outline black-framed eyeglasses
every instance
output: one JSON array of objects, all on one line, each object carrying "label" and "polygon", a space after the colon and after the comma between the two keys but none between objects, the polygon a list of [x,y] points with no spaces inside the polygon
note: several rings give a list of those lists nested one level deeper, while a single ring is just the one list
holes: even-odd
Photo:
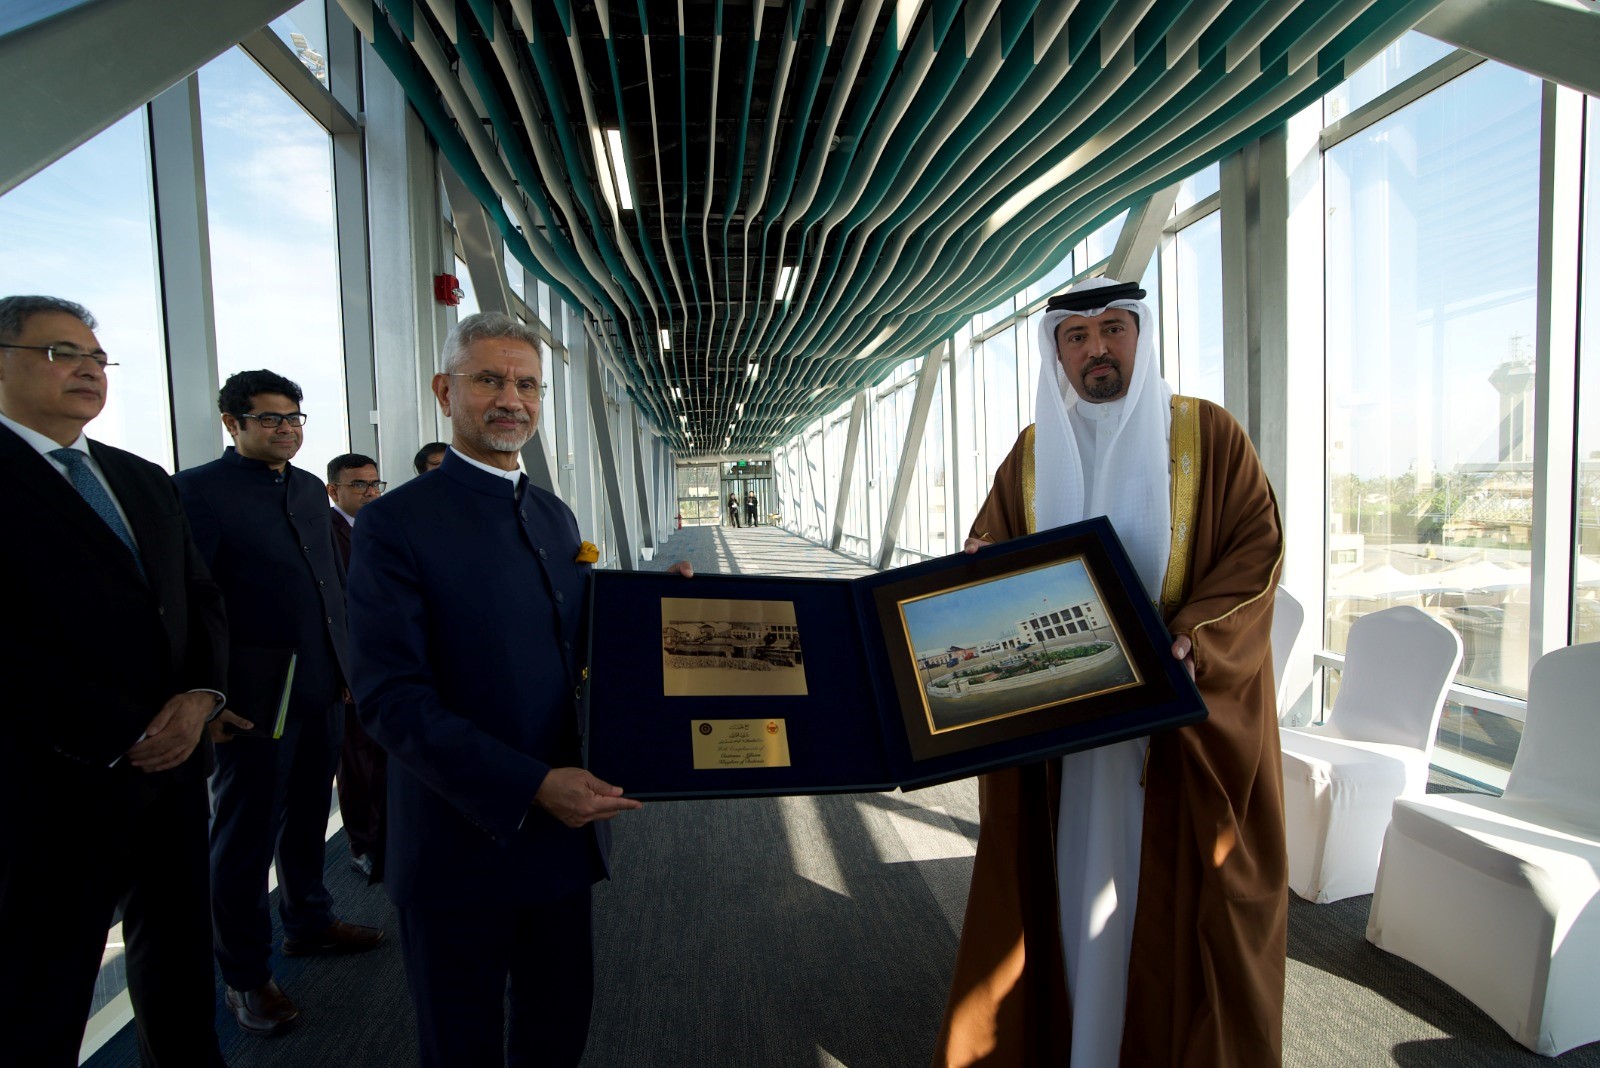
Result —
[{"label": "black-framed eyeglasses", "polygon": [[107,355],[102,349],[87,353],[71,345],[29,345],[4,342],[0,342],[0,348],[40,351],[46,353],[47,359],[53,363],[70,363],[80,367],[85,360],[93,362],[100,370],[119,365],[115,362],[109,360]]},{"label": "black-framed eyeglasses", "polygon": [[[469,385],[475,394],[482,397],[494,397],[500,395],[509,379],[487,372],[454,372],[446,374],[450,377],[461,377],[469,379]],[[527,377],[514,379],[516,391],[521,398],[526,399],[545,396],[549,385],[535,378]]]},{"label": "black-framed eyeglasses", "polygon": [[375,490],[381,493],[385,490],[388,482],[380,480],[354,480],[344,483],[335,483],[336,486],[353,489],[360,493],[365,493],[371,490]]},{"label": "black-framed eyeglasses", "polygon": [[235,417],[239,419],[255,419],[264,429],[275,429],[285,423],[293,427],[299,427],[304,425],[308,417],[307,413],[297,412],[288,414],[276,413],[241,414]]}]

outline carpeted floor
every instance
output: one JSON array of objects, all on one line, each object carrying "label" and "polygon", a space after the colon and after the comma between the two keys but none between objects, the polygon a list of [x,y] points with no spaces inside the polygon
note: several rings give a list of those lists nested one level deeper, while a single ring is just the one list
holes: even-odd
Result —
[{"label": "carpeted floor", "polygon": [[[701,802],[656,802],[615,822],[614,879],[595,891],[597,990],[586,1068],[653,1066],[664,1068],[904,1068],[926,1064],[942,1008],[964,905],[977,824],[976,787],[970,780],[917,792]],[[1318,906],[1291,897],[1284,1061],[1291,1066],[1600,1066],[1600,1043],[1550,1061],[1527,1052],[1463,998],[1424,972],[1367,944],[1364,934],[1369,897]],[[398,943],[363,956],[273,960],[275,973],[303,1010],[294,1028],[270,1040],[245,1036],[219,1008],[218,1029],[229,1064],[400,1068],[417,1062]],[[867,570],[775,529],[682,531],[656,553],[656,569],[682,557],[707,570],[850,576]],[[394,928],[392,911],[380,888],[367,887],[349,870],[342,831],[328,842],[328,883],[343,918]],[[99,1068],[139,1063],[130,1027],[86,1063]],[[1439,778],[1433,789],[1461,789],[1466,785]]]}]

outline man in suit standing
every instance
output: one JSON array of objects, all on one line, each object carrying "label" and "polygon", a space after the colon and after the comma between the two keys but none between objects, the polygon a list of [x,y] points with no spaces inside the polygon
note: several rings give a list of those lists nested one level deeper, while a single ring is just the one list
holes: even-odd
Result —
[{"label": "man in suit standing", "polygon": [[[346,701],[344,731],[336,782],[341,814],[350,849],[352,869],[373,883],[382,880],[383,830],[386,755],[365,731],[354,711],[353,702]],[[348,573],[353,528],[360,510],[382,493],[387,484],[379,479],[376,461],[364,454],[342,454],[329,462],[327,491],[332,504],[331,526],[336,553]]]},{"label": "man in suit standing", "polygon": [[[270,972],[271,926],[267,887],[268,870],[277,861],[285,955],[357,952],[378,946],[383,931],[337,920],[323,878],[326,827],[342,733],[346,645],[343,573],[335,555],[324,484],[289,463],[302,444],[301,389],[285,377],[264,370],[233,374],[218,393],[223,425],[234,441],[219,459],[174,476],[199,549],[225,595],[230,623],[230,701],[249,701],[260,737],[240,737],[218,747],[212,786],[214,809],[211,837],[212,915],[216,958],[228,990],[225,999],[241,1028],[253,1034],[274,1034],[299,1014]],[[281,667],[294,654],[285,725],[280,739],[269,736],[286,684]]]},{"label": "man in suit standing", "polygon": [[222,708],[226,649],[224,602],[196,550],[172,484],[160,467],[83,434],[107,401],[109,363],[84,307],[55,297],[0,298],[0,477],[9,506],[0,534],[0,576],[11,610],[0,615],[0,668],[11,716],[0,746],[0,1027],[8,1063],[75,1067],[114,910],[122,905],[127,977],[142,1059],[145,1065],[223,1065],[215,1032],[206,859],[206,721]]},{"label": "man in suit standing", "polygon": [[593,984],[589,887],[607,874],[608,819],[640,804],[581,768],[576,696],[582,680],[580,619],[593,555],[567,506],[519,472],[518,452],[536,430],[543,388],[539,343],[533,331],[501,313],[481,313],[464,319],[450,332],[433,389],[453,428],[453,443],[438,471],[399,487],[364,509],[354,540],[349,596],[352,658],[359,715],[389,755],[389,845],[385,886],[397,910],[423,1065],[577,1064],[586,1043]]}]

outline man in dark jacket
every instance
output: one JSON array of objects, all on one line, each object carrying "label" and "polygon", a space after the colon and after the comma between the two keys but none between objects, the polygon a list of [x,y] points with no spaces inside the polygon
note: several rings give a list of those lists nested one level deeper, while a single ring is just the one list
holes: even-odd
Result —
[{"label": "man in dark jacket", "polygon": [[0,484],[5,487],[7,520],[0,524],[0,580],[10,610],[0,614],[0,664],[10,725],[0,738],[0,1057],[16,1065],[75,1067],[114,911],[120,903],[127,978],[142,1059],[146,1065],[220,1066],[209,928],[205,722],[222,708],[227,636],[222,594],[206,572],[166,472],[144,459],[85,437],[84,427],[102,412],[110,384],[93,317],[78,304],[50,297],[0,298]]},{"label": "man in dark jacket", "polygon": [[[354,711],[353,703],[346,701],[343,738],[336,781],[341,816],[351,852],[352,869],[372,883],[382,880],[383,829],[386,755],[366,732]],[[379,478],[376,460],[361,454],[349,453],[333,458],[327,469],[333,541],[339,559],[348,573],[354,524],[361,510],[381,494],[387,485]]]},{"label": "man in dark jacket", "polygon": [[218,460],[174,476],[198,546],[226,597],[230,626],[230,708],[253,724],[253,732],[218,747],[211,853],[215,952],[228,991],[225,999],[242,1029],[255,1034],[273,1034],[299,1014],[270,973],[271,927],[267,890],[268,868],[278,864],[285,955],[352,952],[376,947],[383,932],[336,920],[323,878],[326,826],[342,734],[346,644],[343,571],[335,555],[324,483],[289,463],[302,444],[301,389],[272,371],[247,371],[230,376],[218,396],[223,425],[235,441]]}]

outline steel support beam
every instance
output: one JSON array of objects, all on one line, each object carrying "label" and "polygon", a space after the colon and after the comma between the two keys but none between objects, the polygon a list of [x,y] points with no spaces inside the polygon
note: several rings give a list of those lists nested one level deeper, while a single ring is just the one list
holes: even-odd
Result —
[{"label": "steel support beam", "polygon": [[440,438],[443,428],[430,387],[440,350],[435,307],[427,281],[433,272],[441,216],[434,178],[433,152],[421,123],[396,80],[368,44],[361,45],[366,126],[365,151],[374,393],[377,412],[377,456],[391,484],[413,477],[409,461],[420,445]]},{"label": "steel support beam", "polygon": [[880,571],[891,567],[897,540],[897,534],[911,486],[931,405],[950,347],[946,340],[925,356],[917,380],[916,391],[894,486],[885,516],[880,548],[875,564]]},{"label": "steel support beam", "polygon": [[[368,251],[365,148],[361,126],[352,120],[348,126],[329,127],[331,135],[343,345],[351,450],[379,458],[380,470],[404,468],[411,456],[381,457],[378,436],[371,293]],[[323,89],[291,52],[290,56],[312,86],[331,101],[331,107],[348,117],[351,110],[359,111],[361,38],[339,6],[330,4],[327,12],[328,48],[327,64],[332,92]],[[268,30],[274,42],[284,51],[280,40]]]},{"label": "steel support beam", "polygon": [[635,490],[637,497],[640,537],[640,548],[652,550],[656,547],[655,512],[648,485],[649,471],[645,463],[645,454],[640,441],[643,431],[639,424],[638,412],[636,408],[630,418]]},{"label": "steel support beam", "polygon": [[1224,404],[1246,430],[1267,464],[1269,477],[1280,491],[1284,486],[1286,426],[1275,425],[1273,441],[1267,443],[1263,397],[1282,389],[1281,373],[1273,384],[1263,382],[1264,366],[1282,368],[1287,362],[1287,218],[1288,210],[1286,132],[1281,126],[1221,160],[1222,245],[1224,345]]},{"label": "steel support beam", "polygon": [[1172,213],[1180,187],[1180,183],[1159,190],[1131,209],[1119,235],[1116,245],[1107,263],[1106,276],[1119,281],[1138,282],[1159,246],[1163,227]]},{"label": "steel support beam", "polygon": [[600,362],[598,356],[599,342],[591,322],[585,321],[584,328],[589,340],[590,352],[587,361],[587,397],[594,430],[594,444],[600,463],[605,493],[611,516],[616,543],[618,569],[628,571],[635,570],[637,558],[627,521],[618,465],[605,400]]},{"label": "steel support beam", "polygon": [[856,458],[865,417],[866,395],[864,391],[856,394],[852,404],[831,536],[829,542],[829,548],[837,553],[842,542],[847,504],[852,487]]},{"label": "steel support beam", "polygon": [[1600,15],[1594,3],[1583,0],[1445,0],[1417,25],[1418,30],[1446,42],[1593,95],[1600,95],[1600,66],[1594,58],[1600,54]]},{"label": "steel support beam", "polygon": [[1541,121],[1534,412],[1532,424],[1541,437],[1533,458],[1533,514],[1528,663],[1571,642],[1570,604],[1573,593],[1574,546],[1576,539],[1573,492],[1578,404],[1576,392],[1580,307],[1581,226],[1583,195],[1582,168],[1585,100],[1579,92],[1547,82],[1543,86]]},{"label": "steel support beam", "polygon": [[[5,107],[0,109],[0,195],[197,71],[201,66],[294,6],[294,0],[169,0],[157,6],[146,0],[102,0],[96,3],[55,5],[63,10],[48,17],[0,24],[9,31],[0,36],[0,70],[7,71]],[[92,57],[92,76],[60,75],[84,70],[86,57]]]},{"label": "steel support beam", "polygon": [[150,102],[151,167],[156,212],[161,297],[172,406],[175,468],[180,470],[215,460],[222,447],[216,398],[219,376],[210,255],[210,242],[201,126],[198,76],[191,75]]}]

